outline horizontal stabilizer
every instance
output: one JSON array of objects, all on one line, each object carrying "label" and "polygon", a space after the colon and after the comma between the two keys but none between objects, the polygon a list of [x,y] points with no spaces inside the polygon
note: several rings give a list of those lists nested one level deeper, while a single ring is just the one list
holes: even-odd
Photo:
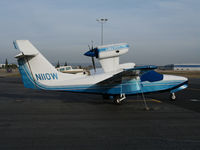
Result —
[{"label": "horizontal stabilizer", "polygon": [[22,53],[19,54],[14,57],[17,58],[17,59],[27,57],[25,58],[29,57],[33,57],[37,55],[25,55]]},{"label": "horizontal stabilizer", "polygon": [[21,53],[14,57],[19,58],[24,57],[26,56],[31,57],[35,56],[39,53],[37,49],[31,44],[29,40],[17,40],[13,42],[15,48],[19,50]]}]

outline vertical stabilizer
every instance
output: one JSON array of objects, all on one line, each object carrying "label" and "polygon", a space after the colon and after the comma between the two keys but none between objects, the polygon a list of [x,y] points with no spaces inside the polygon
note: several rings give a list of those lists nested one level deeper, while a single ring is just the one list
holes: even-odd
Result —
[{"label": "vertical stabilizer", "polygon": [[16,57],[18,61],[20,74],[21,74],[23,82],[25,87],[32,88],[43,88],[47,86],[53,86],[57,84],[59,82],[63,82],[61,81],[69,79],[76,75],[69,74],[65,74],[57,71],[53,65],[27,40],[17,40],[12,43],[14,43],[14,47],[20,51],[21,53],[16,56]]}]

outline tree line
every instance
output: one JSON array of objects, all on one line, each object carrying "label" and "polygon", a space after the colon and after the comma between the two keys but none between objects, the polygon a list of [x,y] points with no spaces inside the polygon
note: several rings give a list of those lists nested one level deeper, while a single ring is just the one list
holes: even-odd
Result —
[{"label": "tree line", "polygon": [[4,66],[3,64],[1,68],[4,69],[16,69],[17,67],[17,65],[15,64],[9,64],[7,58],[6,58]]}]

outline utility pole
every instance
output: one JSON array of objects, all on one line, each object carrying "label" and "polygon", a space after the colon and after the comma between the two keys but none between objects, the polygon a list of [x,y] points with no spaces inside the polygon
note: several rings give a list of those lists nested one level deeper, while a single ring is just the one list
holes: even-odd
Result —
[{"label": "utility pole", "polygon": [[103,45],[103,24],[109,20],[105,18],[100,18],[102,19],[97,19],[95,20],[101,24],[101,45]]}]

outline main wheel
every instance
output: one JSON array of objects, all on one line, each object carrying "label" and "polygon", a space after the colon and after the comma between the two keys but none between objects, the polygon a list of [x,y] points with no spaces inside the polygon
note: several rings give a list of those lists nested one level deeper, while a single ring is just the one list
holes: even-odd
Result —
[{"label": "main wheel", "polygon": [[121,102],[120,97],[119,95],[115,95],[114,98],[114,104],[116,104],[118,105],[122,104],[122,100]]}]

